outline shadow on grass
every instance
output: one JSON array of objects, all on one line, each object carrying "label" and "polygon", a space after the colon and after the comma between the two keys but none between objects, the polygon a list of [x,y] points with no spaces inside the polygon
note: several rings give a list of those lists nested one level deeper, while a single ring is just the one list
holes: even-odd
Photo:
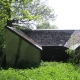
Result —
[{"label": "shadow on grass", "polygon": [[19,69],[27,69],[36,68],[40,66],[40,63],[28,62],[22,62],[24,61],[20,62],[18,65],[7,67],[9,66],[3,65],[1,65],[0,69],[5,69],[6,70],[10,68]]},{"label": "shadow on grass", "polygon": [[29,68],[30,70],[33,66],[33,68],[37,68],[40,64],[40,63],[29,62],[25,62],[23,61],[21,62],[13,68],[24,69]]}]

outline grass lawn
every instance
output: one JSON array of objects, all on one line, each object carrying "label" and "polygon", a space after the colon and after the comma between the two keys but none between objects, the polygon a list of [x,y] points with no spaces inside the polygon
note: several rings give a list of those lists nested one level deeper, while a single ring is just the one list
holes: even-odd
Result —
[{"label": "grass lawn", "polygon": [[41,62],[40,66],[36,68],[26,69],[16,69],[10,68],[7,70],[3,70],[5,69],[0,70],[0,80],[80,80],[80,70],[79,65],[77,66],[72,65],[71,63],[67,63],[55,62]]}]

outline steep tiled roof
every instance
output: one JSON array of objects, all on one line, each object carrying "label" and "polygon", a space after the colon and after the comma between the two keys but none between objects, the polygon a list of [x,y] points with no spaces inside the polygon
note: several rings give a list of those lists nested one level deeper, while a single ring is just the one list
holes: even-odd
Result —
[{"label": "steep tiled roof", "polygon": [[26,35],[28,37],[32,39],[36,42],[42,46],[64,46],[65,44],[74,32],[76,30],[34,30],[32,31],[23,31]]}]

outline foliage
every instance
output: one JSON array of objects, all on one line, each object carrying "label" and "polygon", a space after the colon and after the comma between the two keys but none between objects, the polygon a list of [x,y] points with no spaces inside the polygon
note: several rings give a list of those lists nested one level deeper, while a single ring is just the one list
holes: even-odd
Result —
[{"label": "foliage", "polygon": [[49,20],[53,20],[54,22],[55,16],[54,10],[50,9],[45,3],[47,3],[42,1],[44,0],[33,0],[33,2],[29,3],[28,2],[27,8],[32,15],[41,15],[41,18],[40,16],[41,19],[37,18],[38,21],[42,19],[43,20],[41,21]]},{"label": "foliage", "polygon": [[64,51],[66,52],[66,53],[70,55],[69,60],[71,63],[74,63],[74,50],[68,49]]},{"label": "foliage", "polygon": [[76,66],[74,66],[70,63],[64,63],[58,62],[60,63],[54,62],[42,62],[38,68],[24,69],[16,69],[10,68],[7,70],[2,70],[4,69],[0,70],[0,80],[79,80],[80,78],[80,67]]},{"label": "foliage", "polygon": [[[80,62],[80,49],[79,45],[80,47],[79,43],[77,44],[75,43],[76,41],[75,42],[76,36],[73,36],[71,39],[71,44],[70,48],[66,50],[67,54],[68,54],[72,57],[70,57],[70,61],[73,63],[79,64]],[[77,47],[76,48],[76,46],[77,46]]]},{"label": "foliage", "polygon": [[[13,2],[17,2],[18,0],[0,0],[0,53],[3,53],[4,50],[5,48],[5,27],[7,25],[8,21],[11,21],[12,19],[11,16],[16,14],[12,14],[12,6],[11,5]],[[33,0],[24,0],[23,2],[22,0],[19,0],[20,3],[23,3],[25,5],[25,3],[27,3]],[[27,18],[30,18],[32,16],[29,14],[29,11],[27,11],[28,14],[27,15],[28,17]],[[26,12],[23,10],[23,12]],[[16,17],[16,16],[15,17]],[[0,54],[1,55],[1,54]],[[1,57],[1,56],[0,57]]]},{"label": "foliage", "polygon": [[[45,2],[41,2],[44,0],[33,0],[33,1],[28,3],[27,5],[23,5],[22,3],[18,4],[20,3],[13,3],[12,6],[12,14],[16,14],[17,15],[13,15],[12,18],[19,18],[19,20],[18,24],[21,23],[20,26],[22,23],[24,27],[25,25],[25,28],[31,28],[32,29],[34,25],[36,28],[45,28],[46,30],[46,27],[39,27],[38,25],[40,24],[41,25],[45,23],[46,21],[46,24],[50,24],[49,22],[49,20],[50,20],[54,21],[55,19],[55,15],[54,10],[50,9],[46,4],[45,6]],[[48,28],[51,28],[51,26],[49,25]],[[26,16],[28,15],[33,15],[31,16]]]},{"label": "foliage", "polygon": [[[42,19],[42,18],[45,19],[50,19],[48,18],[53,19],[54,19],[54,15],[52,14],[50,9],[44,5],[43,6],[40,2],[40,0],[36,1],[38,0],[35,0],[33,3],[32,0],[22,0],[24,1],[20,0],[1,0],[0,3],[0,50],[2,51],[5,46],[4,44],[5,42],[5,28],[4,28],[8,23],[8,21],[14,20],[13,19],[21,20],[26,19],[27,21],[28,22],[33,20],[37,20],[38,21]],[[9,23],[12,24],[10,22]],[[31,22],[30,23],[31,25]]]},{"label": "foliage", "polygon": [[51,24],[47,21],[45,23],[45,21],[42,23],[37,25],[37,29],[57,29],[57,26],[55,25],[51,26],[53,25],[49,25]]},{"label": "foliage", "polygon": [[4,42],[5,44],[5,29],[4,28],[6,24],[7,18],[8,20],[8,15],[7,10],[9,7],[9,2],[6,2],[6,0],[1,0],[0,3],[0,53],[3,53],[3,49],[5,48]]},{"label": "foliage", "polygon": [[11,18],[14,19],[22,20],[23,19],[31,20],[36,16],[31,15],[29,11],[26,9],[26,5],[33,0],[26,0],[22,1],[20,0],[16,0],[18,1],[13,1],[11,4],[11,9],[10,7],[11,11]]}]

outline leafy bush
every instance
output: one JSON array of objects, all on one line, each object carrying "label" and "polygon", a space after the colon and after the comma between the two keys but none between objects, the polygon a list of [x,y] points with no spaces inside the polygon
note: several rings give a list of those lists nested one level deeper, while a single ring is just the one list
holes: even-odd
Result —
[{"label": "leafy bush", "polygon": [[71,55],[70,56],[69,61],[73,63],[79,64],[80,62],[80,49],[70,50],[72,49],[68,49],[66,50],[67,54]]},{"label": "leafy bush", "polygon": [[1,66],[4,59],[5,51],[5,46],[6,48],[5,43],[5,20],[4,19],[0,20],[0,64]]},{"label": "leafy bush", "polygon": [[73,56],[74,58],[74,51],[70,49],[67,49],[65,52],[70,55],[69,60],[69,62],[73,63],[73,58],[74,60]]},{"label": "leafy bush", "polygon": [[67,54],[68,54],[72,57],[70,57],[70,61],[73,63],[79,64],[80,62],[80,46],[79,48],[80,44],[75,42],[77,42],[76,39],[78,37],[73,35],[71,38],[71,41],[69,49],[66,50]]},{"label": "leafy bush", "polygon": [[[8,2],[7,2],[3,0],[1,0],[0,3],[0,61],[1,59],[2,57],[5,50],[4,51],[5,47],[5,27],[8,16],[7,14],[7,10],[9,6],[7,5],[9,5]],[[1,63],[2,62],[0,62],[0,63]]]}]

